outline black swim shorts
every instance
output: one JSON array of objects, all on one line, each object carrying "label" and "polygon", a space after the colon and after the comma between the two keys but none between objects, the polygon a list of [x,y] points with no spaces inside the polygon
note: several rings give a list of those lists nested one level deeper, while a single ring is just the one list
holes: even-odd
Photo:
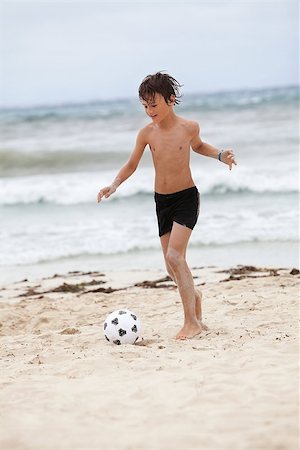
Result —
[{"label": "black swim shorts", "polygon": [[169,194],[160,194],[155,192],[154,196],[156,205],[156,212],[158,221],[159,235],[160,237],[171,231],[174,221],[179,224],[187,227],[193,229],[197,222],[199,211],[200,199],[198,190],[196,186],[177,192]]}]

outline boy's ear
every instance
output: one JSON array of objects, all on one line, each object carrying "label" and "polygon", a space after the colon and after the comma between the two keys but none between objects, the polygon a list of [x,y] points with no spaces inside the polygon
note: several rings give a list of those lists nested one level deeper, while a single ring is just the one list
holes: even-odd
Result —
[{"label": "boy's ear", "polygon": [[170,97],[170,98],[168,102],[169,105],[173,105],[171,104],[175,105],[175,102],[176,98],[174,94],[173,93]]}]

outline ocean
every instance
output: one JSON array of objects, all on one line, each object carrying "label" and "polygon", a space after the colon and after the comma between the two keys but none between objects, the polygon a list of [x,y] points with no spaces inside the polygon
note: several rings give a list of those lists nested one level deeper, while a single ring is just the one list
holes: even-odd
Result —
[{"label": "ocean", "polygon": [[[164,264],[160,249],[153,196],[154,174],[150,152],[148,146],[137,170],[110,199],[97,204],[96,197],[99,189],[113,181],[119,169],[126,161],[134,145],[138,130],[149,121],[138,99],[121,99],[109,101],[98,101],[81,104],[68,104],[0,110],[0,263],[1,281],[11,281],[29,277],[42,276],[69,270],[111,270],[163,268]],[[290,267],[298,265],[299,220],[298,216],[299,174],[298,144],[299,92],[297,87],[276,88],[184,95],[175,113],[200,123],[202,140],[220,148],[233,148],[238,165],[231,171],[219,161],[191,152],[191,167],[194,180],[200,192],[201,201],[199,220],[191,236],[188,258],[191,266],[250,264]]]}]

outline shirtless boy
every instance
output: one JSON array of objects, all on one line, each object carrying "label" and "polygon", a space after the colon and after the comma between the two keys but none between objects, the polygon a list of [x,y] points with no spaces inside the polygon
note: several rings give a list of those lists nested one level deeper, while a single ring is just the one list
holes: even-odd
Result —
[{"label": "shirtless boy", "polygon": [[175,338],[180,339],[192,338],[208,328],[202,323],[201,292],[195,289],[192,275],[186,261],[186,253],[187,245],[193,229],[197,221],[199,212],[199,193],[192,178],[190,167],[190,148],[197,153],[214,158],[228,165],[230,170],[236,164],[234,154],[231,149],[221,151],[209,144],[202,141],[200,137],[198,123],[182,118],[175,114],[174,107],[178,103],[180,85],[174,78],[167,74],[159,72],[145,78],[139,88],[139,97],[147,115],[151,118],[151,122],[139,131],[134,149],[127,162],[120,170],[112,184],[101,189],[96,197],[99,203],[103,197],[107,198],[115,192],[119,185],[132,175],[136,169],[147,145],[150,147],[155,170],[155,197],[159,234],[167,271],[170,276],[177,285],[183,306],[184,316],[183,326]]}]

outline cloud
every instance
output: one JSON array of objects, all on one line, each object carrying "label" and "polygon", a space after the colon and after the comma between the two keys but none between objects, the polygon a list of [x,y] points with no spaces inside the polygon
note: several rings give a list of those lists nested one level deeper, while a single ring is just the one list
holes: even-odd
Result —
[{"label": "cloud", "polygon": [[290,3],[248,2],[244,3],[230,2],[217,3],[167,2],[72,3],[64,2],[5,3],[1,8],[2,23],[1,70],[2,83],[5,87],[2,104],[50,103],[136,95],[137,85],[146,74],[165,69],[184,83],[186,91],[229,89],[250,86],[296,83],[297,75],[297,5]]}]

